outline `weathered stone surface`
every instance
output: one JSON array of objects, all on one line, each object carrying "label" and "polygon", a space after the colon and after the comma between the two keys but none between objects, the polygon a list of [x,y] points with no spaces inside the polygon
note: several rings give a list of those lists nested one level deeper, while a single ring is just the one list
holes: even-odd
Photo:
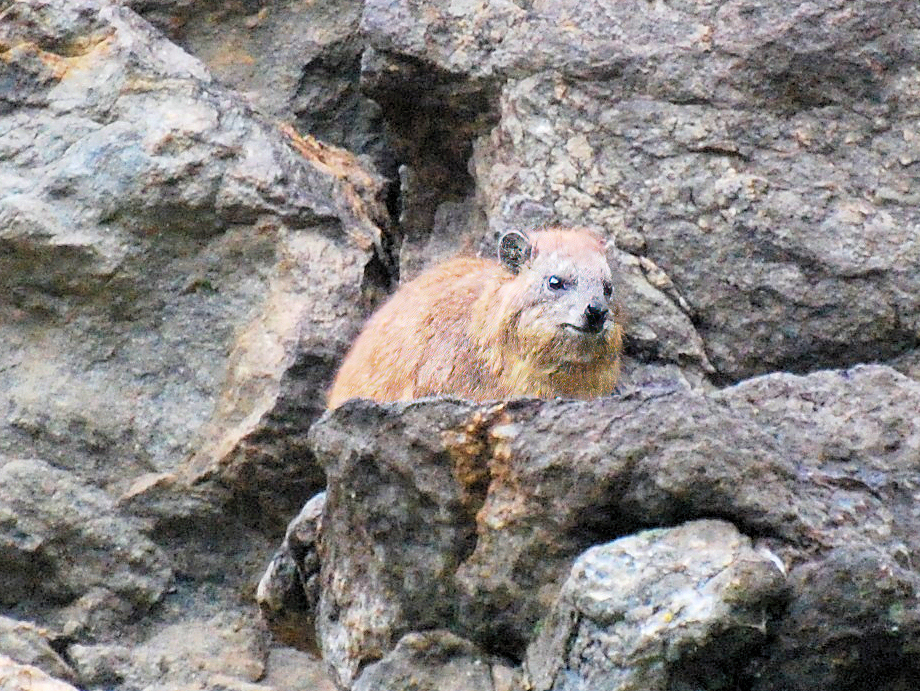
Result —
[{"label": "weathered stone surface", "polygon": [[445,244],[452,254],[461,251],[473,254],[479,248],[486,223],[478,204],[471,203],[476,183],[470,173],[469,164],[474,139],[487,133],[496,116],[497,85],[468,79],[414,57],[376,51],[372,46],[363,52],[361,64],[361,88],[380,105],[386,128],[391,155],[399,165],[389,174],[398,185],[391,197],[391,208],[398,205],[397,220],[400,233],[399,256],[400,277],[412,278],[433,259],[444,258]]},{"label": "weathered stone surface", "polygon": [[93,645],[73,644],[68,649],[68,655],[77,671],[80,681],[83,685],[93,687],[121,684],[132,674],[132,652],[130,647],[123,644],[99,644]]},{"label": "weathered stone surface", "polygon": [[920,380],[920,350],[913,350],[893,360],[890,365],[903,374],[917,380]]},{"label": "weathered stone surface", "polygon": [[[825,0],[789,4],[763,0],[722,3],[561,2],[496,3],[367,2],[361,22],[376,53],[451,76],[452,92],[440,100],[450,109],[465,86],[483,101],[473,112],[499,119],[491,133],[473,132],[472,181],[456,193],[475,197],[491,231],[550,222],[596,226],[616,237],[620,248],[653,265],[673,286],[670,308],[649,312],[641,300],[633,323],[643,334],[640,346],[675,362],[671,337],[692,322],[722,382],[783,368],[798,371],[890,358],[918,347],[918,276],[916,138],[911,134],[917,110],[916,66],[920,60],[920,9],[915,3]],[[411,87],[414,79],[393,68],[389,91]],[[695,351],[690,364],[706,368],[706,361]]]},{"label": "weathered stone surface", "polygon": [[[644,257],[639,258],[625,252],[613,250],[611,265],[617,267],[616,289],[622,306],[622,318],[628,330],[626,347],[635,358],[652,363],[672,363],[680,366],[688,376],[701,383],[715,371],[705,351],[705,346],[689,316],[690,309],[666,274],[650,260]],[[628,369],[635,369],[638,362]]]},{"label": "weathered stone surface", "polygon": [[[696,393],[653,390],[614,400],[529,407],[488,430],[491,446],[489,490],[477,517],[476,548],[455,574],[462,587],[461,608],[466,625],[478,630],[476,637],[519,651],[555,596],[558,583],[568,571],[570,560],[588,547],[648,525],[670,525],[693,516],[723,515],[755,534],[764,531],[763,514],[792,492],[782,481],[790,475],[789,465],[767,433],[727,407]],[[767,479],[776,477],[776,486],[771,486]]]},{"label": "weathered stone surface", "polygon": [[289,525],[282,543],[259,582],[256,598],[266,622],[274,635],[280,640],[301,649],[318,650],[314,627],[320,595],[320,561],[318,551],[318,540],[321,528],[321,518],[325,505],[326,496],[324,491],[313,497]]},{"label": "weathered stone surface", "polygon": [[811,535],[815,546],[808,558],[785,546],[783,558],[798,565],[789,572],[793,591],[799,593],[781,622],[774,655],[759,674],[758,690],[802,686],[802,679],[813,678],[817,688],[830,688],[833,680],[845,680],[855,688],[899,688],[898,684],[920,673],[914,652],[920,629],[920,610],[916,598],[919,573],[917,566],[917,497],[920,487],[917,462],[920,457],[920,419],[918,415],[918,384],[885,367],[863,367],[841,373],[816,373],[804,379],[779,374],[751,380],[719,394],[771,431],[780,445],[807,462],[796,469],[820,499],[817,530]]},{"label": "weathered stone surface", "polygon": [[318,657],[287,647],[276,647],[270,650],[267,661],[266,674],[260,682],[280,691],[303,691],[308,689],[318,691],[338,691],[338,687],[333,682],[326,665]]},{"label": "weathered stone surface", "polygon": [[0,654],[0,690],[5,691],[77,691],[75,686],[50,676],[40,669],[32,665],[18,663],[4,654]]},{"label": "weathered stone surface", "polygon": [[7,656],[19,664],[35,666],[54,677],[71,681],[75,678],[74,671],[53,647],[53,643],[60,641],[60,636],[28,622],[0,616],[0,655]]},{"label": "weathered stone surface", "polygon": [[808,376],[770,375],[712,394],[676,389],[658,389],[590,402],[518,402],[486,409],[443,400],[376,407],[356,402],[324,416],[310,434],[330,479],[321,540],[322,588],[318,633],[324,653],[346,683],[358,669],[387,653],[405,631],[447,627],[492,651],[519,656],[553,603],[573,561],[584,549],[645,527],[719,516],[776,552],[789,571],[790,605],[775,621],[776,636],[762,644],[743,672],[757,689],[837,688],[845,679],[880,675],[894,684],[914,673],[911,651],[920,632],[919,576],[911,557],[918,548],[916,461],[920,455],[920,385],[887,367],[863,367]]},{"label": "weathered stone surface", "polygon": [[[325,392],[331,382],[337,359],[346,349],[360,322],[361,307],[376,294],[372,239],[361,234],[369,227],[349,229],[358,236],[356,244],[371,242],[363,247],[349,247],[348,241],[326,237],[323,233],[297,233],[289,238],[261,312],[241,332],[228,359],[228,371],[211,422],[198,434],[202,442],[183,474],[194,483],[215,480],[232,487],[238,492],[252,497],[265,520],[286,521],[292,510],[302,505],[303,499],[323,486],[323,476],[305,442],[309,424],[325,409]],[[354,166],[350,158],[345,165]]]},{"label": "weathered stone surface", "polygon": [[769,612],[779,610],[785,587],[781,561],[774,555],[759,552],[730,524],[712,520],[691,522],[675,528],[650,530],[590,549],[576,560],[555,604],[529,649],[526,662],[527,686],[535,691],[589,689],[600,691],[649,691],[677,688],[725,688],[737,684],[738,670],[744,668],[745,655],[766,643]]},{"label": "weathered stone surface", "polygon": [[89,619],[82,622],[92,628],[93,615],[110,616],[122,623],[137,612],[143,613],[161,598],[173,575],[164,553],[141,533],[139,521],[118,514],[111,499],[103,492],[82,483],[71,474],[38,460],[0,458],[0,552],[3,556],[0,567],[4,587],[0,593],[1,606],[23,609],[48,603],[73,606],[60,612],[69,621],[81,614]]},{"label": "weathered stone surface", "polygon": [[[796,80],[825,96],[864,98],[882,74],[872,77],[866,56],[893,58],[878,69],[904,67],[912,56],[910,42],[898,44],[895,39],[906,23],[917,18],[916,7],[907,2],[882,3],[868,0],[846,3],[835,0],[780,5],[772,0],[740,0],[724,3],[700,2],[650,6],[632,1],[611,4],[593,0],[585,2],[453,2],[368,0],[361,21],[376,49],[408,55],[430,62],[447,71],[479,78],[496,75],[506,77],[553,69],[579,78],[599,74],[622,80],[626,85],[672,96],[734,102],[743,97],[777,98],[787,94],[768,88],[782,86],[781,79]],[[819,84],[818,75],[835,77]]]},{"label": "weathered stone surface", "polygon": [[[385,275],[381,268],[382,180],[362,169],[351,155],[261,121],[235,95],[216,84],[202,63],[172,45],[133,12],[117,4],[84,0],[77,2],[15,2],[6,10],[0,38],[5,50],[4,74],[18,85],[1,115],[0,174],[5,182],[0,207],[2,337],[0,382],[11,400],[0,423],[0,450],[25,449],[124,491],[142,472],[174,472],[194,450],[193,478],[219,476],[225,485],[271,483],[295,496],[291,506],[300,506],[305,493],[319,488],[323,480],[295,431],[323,408],[323,386]],[[254,493],[265,511],[284,502]]]},{"label": "weathered stone surface", "polygon": [[[324,417],[326,424],[314,425],[310,436],[327,474],[328,485],[319,550],[321,565],[321,595],[316,626],[324,658],[335,668],[343,683],[348,684],[362,666],[379,658],[394,647],[404,632],[439,627],[453,615],[457,594],[451,576],[476,543],[473,515],[485,470],[478,453],[484,448],[478,432],[488,416],[473,419],[473,405],[450,402],[379,407],[355,401]],[[367,425],[375,430],[374,435],[355,433]]]},{"label": "weathered stone surface", "polygon": [[266,656],[264,636],[237,613],[224,613],[205,619],[178,620],[160,628],[154,635],[135,646],[120,644],[73,645],[68,648],[68,656],[74,661],[81,683],[87,686],[110,686],[120,684],[127,688],[150,688],[159,684],[201,684],[205,687],[226,685],[230,679],[244,684],[257,682],[264,674]]},{"label": "weathered stone surface", "polygon": [[216,82],[203,63],[184,52],[122,3],[99,0],[21,0],[4,5],[0,22],[0,253],[0,505],[0,601],[4,614],[54,627],[82,686],[110,688],[252,688],[264,672],[268,650],[253,597],[257,576],[277,538],[274,532],[324,481],[305,442],[309,421],[322,410],[326,383],[363,317],[388,283],[383,181],[350,154],[257,115],[244,99]]},{"label": "weathered stone surface", "polygon": [[419,691],[511,691],[512,675],[510,668],[481,651],[473,644],[446,631],[430,631],[423,633],[412,633],[403,637],[392,652],[380,661],[366,668],[351,687],[353,691],[375,691],[381,689],[413,689]]},{"label": "weathered stone surface", "polygon": [[358,28],[363,4],[358,0],[323,0],[306,4],[292,0],[259,5],[198,3],[151,0],[133,0],[126,3],[164,31],[175,42],[204,62],[214,78],[231,87],[263,114],[297,125],[298,129],[359,154],[369,154],[383,163],[385,152],[379,106],[359,91],[360,54],[365,46]]}]

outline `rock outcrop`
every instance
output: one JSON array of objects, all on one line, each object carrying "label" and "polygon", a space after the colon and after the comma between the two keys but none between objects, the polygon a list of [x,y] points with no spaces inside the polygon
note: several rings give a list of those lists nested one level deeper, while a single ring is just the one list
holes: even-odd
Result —
[{"label": "rock outcrop", "polygon": [[[368,0],[193,3],[177,0],[11,0],[0,7],[0,594],[0,688],[160,689],[429,688],[626,688],[903,690],[920,678],[916,504],[920,483],[920,204],[920,6],[913,0],[731,0],[720,3]],[[592,226],[607,237],[627,318],[627,356],[620,391],[598,401],[418,402],[379,407],[357,402],[324,416],[326,387],[363,320],[399,281],[456,252],[491,254],[498,231],[547,223]]]},{"label": "rock outcrop", "polygon": [[920,489],[915,468],[920,446],[920,384],[887,367],[875,366],[808,375],[771,374],[716,392],[631,390],[616,398],[587,402],[514,402],[487,407],[438,400],[380,406],[358,401],[326,414],[310,431],[315,450],[327,471],[328,487],[320,534],[312,543],[321,560],[319,596],[302,625],[315,628],[325,657],[345,684],[391,651],[410,632],[447,628],[491,654],[525,662],[535,688],[667,688],[679,678],[704,688],[799,689],[865,688],[870,679],[895,690],[918,674],[912,650],[920,632],[920,575],[912,565],[920,531],[914,509]]},{"label": "rock outcrop", "polygon": [[[74,667],[79,686],[137,688],[227,678],[220,684],[254,683],[265,674],[267,641],[251,600],[256,580],[278,529],[325,480],[304,442],[310,420],[323,409],[325,387],[367,308],[389,284],[383,179],[351,155],[259,114],[240,94],[217,82],[207,68],[124,5],[103,0],[9,2],[0,13],[0,331],[0,475],[0,547],[4,613],[47,627],[57,651]],[[208,641],[224,641],[225,654]]]}]

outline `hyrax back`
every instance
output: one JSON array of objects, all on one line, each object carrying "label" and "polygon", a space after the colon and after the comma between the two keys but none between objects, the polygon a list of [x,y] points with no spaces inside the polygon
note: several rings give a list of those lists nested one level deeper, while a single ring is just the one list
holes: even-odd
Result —
[{"label": "hyrax back", "polygon": [[500,240],[499,262],[473,258],[456,258],[431,269],[400,288],[371,318],[346,357],[328,395],[328,407],[337,407],[350,398],[359,397],[382,401],[402,400],[442,394],[479,401],[523,396],[588,398],[612,392],[618,377],[622,336],[618,306],[613,294],[612,275],[599,238],[588,231],[551,229],[525,235],[511,232]]}]

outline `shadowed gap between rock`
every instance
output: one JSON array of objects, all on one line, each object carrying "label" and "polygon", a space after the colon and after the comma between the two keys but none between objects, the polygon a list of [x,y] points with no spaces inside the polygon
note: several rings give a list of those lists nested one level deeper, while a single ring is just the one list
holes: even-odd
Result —
[{"label": "shadowed gap between rock", "polygon": [[368,48],[361,58],[361,91],[380,106],[386,138],[391,149],[383,171],[392,181],[387,197],[387,205],[399,240],[423,240],[430,232],[435,220],[435,212],[443,202],[465,200],[474,193],[476,182],[467,169],[474,141],[497,123],[499,86],[491,81],[471,80],[467,75],[455,74],[413,56],[392,54]]}]

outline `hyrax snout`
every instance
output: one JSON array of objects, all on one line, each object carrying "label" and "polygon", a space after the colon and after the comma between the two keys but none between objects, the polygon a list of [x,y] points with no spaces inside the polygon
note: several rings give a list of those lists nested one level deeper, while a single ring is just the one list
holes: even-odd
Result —
[{"label": "hyrax snout", "polygon": [[523,396],[588,398],[610,393],[617,383],[622,342],[622,327],[613,276],[600,238],[589,231],[554,228],[525,234],[516,232],[505,234],[499,244],[499,262],[474,258],[457,258],[432,268],[400,288],[370,319],[342,363],[328,397],[328,407],[336,407],[349,398],[360,397],[381,401],[402,400],[442,394],[479,401]]}]

